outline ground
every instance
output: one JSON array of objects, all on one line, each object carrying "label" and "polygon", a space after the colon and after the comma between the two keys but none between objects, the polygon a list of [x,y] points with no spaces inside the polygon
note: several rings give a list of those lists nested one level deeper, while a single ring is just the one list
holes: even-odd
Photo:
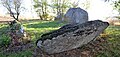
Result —
[{"label": "ground", "polygon": [[[43,54],[48,57],[49,56],[55,57],[55,56],[59,57],[65,55],[67,56],[65,57],[72,55],[77,55],[84,56],[88,57],[86,56],[101,57],[119,57],[120,55],[120,38],[119,40],[120,36],[120,26],[115,26],[111,25],[103,32],[104,33],[100,35],[102,36],[99,36],[97,40],[90,43],[80,48],[74,50],[68,51],[58,54],[49,55]],[[9,48],[8,47],[9,44],[5,46],[5,45],[2,45],[0,48],[0,57],[31,57],[36,56],[34,57],[39,57],[41,56],[40,52],[42,52],[36,47],[35,43],[37,39],[39,39],[42,34],[55,30],[59,28],[63,25],[65,24],[63,23],[61,23],[57,21],[41,21],[37,20],[39,21],[26,21],[22,22],[22,23],[24,27],[24,28],[29,36],[30,36],[31,40],[31,42],[26,44],[15,47]],[[7,24],[2,24],[4,23],[0,24],[0,39],[1,41],[1,39],[6,41],[3,41],[6,42],[3,44],[6,44],[8,39],[6,40],[7,39],[5,38],[10,38],[6,36],[8,29]],[[0,41],[0,45],[2,42]],[[37,49],[37,53],[36,51]]]}]

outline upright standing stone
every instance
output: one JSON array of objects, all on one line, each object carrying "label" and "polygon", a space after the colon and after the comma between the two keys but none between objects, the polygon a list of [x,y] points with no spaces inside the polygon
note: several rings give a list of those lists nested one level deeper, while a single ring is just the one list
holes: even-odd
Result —
[{"label": "upright standing stone", "polygon": [[67,19],[69,23],[83,23],[88,21],[88,13],[84,10],[80,8],[70,8],[65,15],[65,19]]}]

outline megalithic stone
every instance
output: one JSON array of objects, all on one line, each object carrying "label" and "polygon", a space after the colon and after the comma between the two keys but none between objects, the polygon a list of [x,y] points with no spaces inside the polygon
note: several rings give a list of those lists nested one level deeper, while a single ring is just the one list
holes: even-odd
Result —
[{"label": "megalithic stone", "polygon": [[79,7],[77,8],[70,8],[66,13],[64,17],[66,18],[64,19],[70,23],[81,23],[79,24],[87,22],[89,17],[88,16],[88,12],[83,9]]},{"label": "megalithic stone", "polygon": [[74,24],[69,24],[65,25],[59,29],[49,33],[43,34],[39,40],[38,39],[36,43],[37,47],[38,47],[43,51],[49,54],[59,53],[62,52],[77,48],[82,46],[86,44],[95,39],[97,39],[95,38],[101,34],[99,33],[101,33],[109,26],[108,22],[104,22],[99,20],[94,20],[96,21],[89,21],[85,23],[79,24],[78,23]]}]

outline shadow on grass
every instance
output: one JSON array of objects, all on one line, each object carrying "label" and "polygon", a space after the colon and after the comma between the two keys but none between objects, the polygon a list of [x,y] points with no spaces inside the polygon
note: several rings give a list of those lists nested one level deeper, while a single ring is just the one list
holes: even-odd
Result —
[{"label": "shadow on grass", "polygon": [[25,27],[30,28],[56,28],[61,26],[62,25],[64,24],[62,23],[61,23],[54,21],[47,21],[45,22],[46,21],[40,22],[33,24],[35,23],[29,24]]}]

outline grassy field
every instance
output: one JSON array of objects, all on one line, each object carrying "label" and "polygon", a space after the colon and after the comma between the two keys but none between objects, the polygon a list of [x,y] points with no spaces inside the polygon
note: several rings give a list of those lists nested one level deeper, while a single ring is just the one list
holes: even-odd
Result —
[{"label": "grassy field", "polygon": [[[29,34],[31,39],[32,39],[31,45],[32,44],[35,46],[31,48],[29,48],[23,51],[15,52],[4,53],[3,50],[4,48],[1,47],[0,50],[0,57],[31,57],[33,53],[33,49],[34,50],[36,46],[35,45],[36,40],[39,39],[42,34],[52,31],[57,29],[63,25],[64,25],[64,23],[60,23],[56,21],[32,21],[28,22],[23,22],[24,29],[26,30],[27,34]],[[97,57],[119,57],[120,55],[120,26],[110,26],[105,30],[105,34],[107,34],[107,43],[103,43],[102,45],[107,49],[105,50],[101,50],[103,51],[99,53],[98,52]],[[9,42],[10,40],[8,35],[6,35],[8,30],[8,25],[2,24],[0,24],[0,45],[5,44],[9,44]]]},{"label": "grassy field", "polygon": [[104,46],[105,50],[104,50],[100,53],[99,53],[97,57],[120,57],[120,26],[110,26],[105,30],[107,31],[105,31],[108,36],[107,37],[107,43],[103,43],[102,45]]}]

